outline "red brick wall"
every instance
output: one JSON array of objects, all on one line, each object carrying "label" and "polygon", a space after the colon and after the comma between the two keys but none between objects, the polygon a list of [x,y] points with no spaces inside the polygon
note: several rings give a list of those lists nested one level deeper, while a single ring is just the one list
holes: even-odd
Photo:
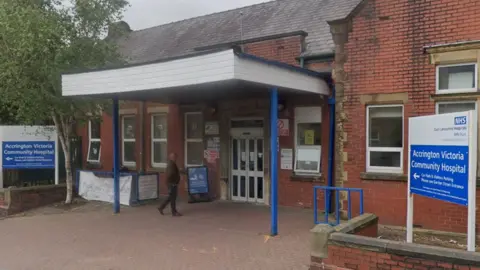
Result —
[{"label": "red brick wall", "polygon": [[[312,257],[314,264],[310,269],[312,270],[329,269],[390,269],[394,270],[409,269],[420,269],[424,270],[431,269],[463,269],[480,270],[480,267],[467,266],[443,262],[438,260],[415,258],[410,257],[393,255],[385,253],[380,253],[356,248],[352,248],[341,246],[336,246],[329,243],[328,250],[328,258],[323,260],[318,258]],[[325,268],[319,266],[322,262],[326,265]]]},{"label": "red brick wall", "polygon": [[[404,146],[408,145],[407,137],[408,131],[408,117],[434,113],[434,103],[429,96],[435,92],[435,66],[428,64],[428,56],[423,53],[423,47],[427,45],[476,40],[480,39],[480,6],[477,1],[463,0],[441,0],[407,1],[386,0],[382,1],[370,0],[360,13],[353,18],[352,29],[347,46],[348,58],[345,68],[348,74],[349,84],[346,85],[345,94],[346,98],[345,109],[348,119],[345,125],[345,130],[348,135],[345,150],[349,155],[344,167],[348,176],[345,187],[359,187],[365,189],[365,211],[374,213],[379,216],[381,224],[405,225],[406,218],[406,182],[379,181],[362,181],[359,176],[366,168],[366,130],[366,107],[359,102],[359,96],[363,94],[371,94],[404,92],[408,93],[408,103],[404,107]],[[466,232],[466,208],[416,196],[415,201],[415,212],[414,223],[426,228],[460,232]],[[404,173],[407,174],[407,147],[404,147]]]},{"label": "red brick wall", "polygon": [[295,59],[302,53],[302,49],[304,40],[304,36],[293,36],[289,37],[277,39],[245,44],[243,48],[246,53],[252,54],[269,60],[273,60],[282,62],[287,63],[293,65],[298,65],[298,61]]}]

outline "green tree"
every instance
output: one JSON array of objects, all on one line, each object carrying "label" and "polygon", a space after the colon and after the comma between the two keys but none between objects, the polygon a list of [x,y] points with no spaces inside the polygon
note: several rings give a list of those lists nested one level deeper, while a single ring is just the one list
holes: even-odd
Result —
[{"label": "green tree", "polygon": [[128,2],[124,0],[0,0],[0,90],[1,104],[8,104],[7,108],[19,123],[33,124],[43,122],[54,122],[65,158],[67,192],[66,203],[71,203],[73,186],[70,153],[70,143],[76,124],[98,117],[108,103],[87,98],[75,97],[63,97],[61,90],[61,73],[101,67],[110,64],[118,64],[120,59],[114,44],[105,38],[109,26],[120,20]]}]

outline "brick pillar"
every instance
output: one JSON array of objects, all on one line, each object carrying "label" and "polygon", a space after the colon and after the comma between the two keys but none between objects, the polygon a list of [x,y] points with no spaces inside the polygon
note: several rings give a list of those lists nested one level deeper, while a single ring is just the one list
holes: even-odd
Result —
[{"label": "brick pillar", "polygon": [[[344,168],[344,162],[348,159],[347,154],[344,150],[344,145],[347,140],[347,134],[344,128],[344,124],[347,120],[347,115],[344,110],[344,106],[346,99],[344,94],[346,85],[348,82],[348,76],[344,69],[344,66],[347,60],[347,55],[346,44],[348,41],[348,36],[350,28],[350,24],[347,22],[338,22],[329,24],[335,47],[335,62],[332,74],[335,81],[336,92],[335,99],[336,97],[335,120],[335,167],[335,186],[342,187],[346,181],[348,181],[347,173]],[[343,196],[340,197],[341,209],[345,209],[343,206]]]}]

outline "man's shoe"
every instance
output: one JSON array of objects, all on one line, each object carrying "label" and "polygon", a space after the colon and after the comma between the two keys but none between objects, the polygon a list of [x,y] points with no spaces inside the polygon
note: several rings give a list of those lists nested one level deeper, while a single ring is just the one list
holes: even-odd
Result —
[{"label": "man's shoe", "polygon": [[172,214],[172,216],[177,217],[179,217],[183,215],[177,212],[176,212]]},{"label": "man's shoe", "polygon": [[163,209],[161,209],[160,207],[158,208],[157,209],[161,215],[164,215]]}]

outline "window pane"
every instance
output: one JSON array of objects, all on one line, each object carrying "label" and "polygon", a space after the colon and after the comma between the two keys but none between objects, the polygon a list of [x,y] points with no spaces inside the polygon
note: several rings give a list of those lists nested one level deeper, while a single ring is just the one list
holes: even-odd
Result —
[{"label": "window pane", "polygon": [[403,128],[402,107],[373,107],[369,109],[369,147],[402,147],[403,143],[402,139],[403,135]]},{"label": "window pane", "polygon": [[203,163],[203,155],[204,147],[203,142],[187,142],[187,164],[190,165],[202,165]]},{"label": "window pane", "polygon": [[400,152],[377,152],[371,151],[370,154],[370,166],[387,167],[400,167],[401,162],[400,157],[401,157]]},{"label": "window pane", "polygon": [[470,65],[455,66],[445,67],[439,67],[439,90],[456,89],[471,89],[475,87],[475,65],[474,64]]},{"label": "window pane", "polygon": [[124,117],[123,120],[123,137],[126,139],[135,139],[135,117]]},{"label": "window pane", "polygon": [[312,145],[320,146],[321,144],[321,124],[319,123],[301,123],[297,124],[297,145],[301,145],[314,146]]},{"label": "window pane", "polygon": [[296,170],[309,171],[315,172],[319,172],[320,158],[321,153],[320,149],[299,149],[297,150],[296,159]]},{"label": "window pane", "polygon": [[95,139],[100,139],[101,137],[100,132],[101,128],[101,124],[100,121],[97,121],[93,120],[91,121],[90,122],[90,138]]},{"label": "window pane", "polygon": [[439,103],[438,106],[438,113],[441,114],[448,113],[463,112],[471,110],[475,110],[475,103],[473,102],[468,102],[466,103]]},{"label": "window pane", "polygon": [[186,114],[186,124],[187,132],[186,130],[187,138],[190,139],[198,139],[202,138],[203,133],[202,130],[202,115],[200,114]]},{"label": "window pane", "polygon": [[259,199],[263,199],[263,177],[258,177],[257,180],[257,198]]},{"label": "window pane", "polygon": [[95,142],[90,142],[90,147],[88,155],[88,160],[91,161],[99,161],[101,148],[101,143],[98,141],[93,141]]},{"label": "window pane", "polygon": [[123,144],[124,162],[135,162],[135,142],[124,142]]},{"label": "window pane", "polygon": [[167,163],[167,143],[165,142],[154,142],[153,145],[153,162],[156,163]]},{"label": "window pane", "polygon": [[154,115],[152,120],[153,138],[158,139],[166,139],[167,137],[167,119],[166,115]]},{"label": "window pane", "polygon": [[263,172],[263,139],[258,139],[257,142],[257,170],[261,172],[262,170]]}]

